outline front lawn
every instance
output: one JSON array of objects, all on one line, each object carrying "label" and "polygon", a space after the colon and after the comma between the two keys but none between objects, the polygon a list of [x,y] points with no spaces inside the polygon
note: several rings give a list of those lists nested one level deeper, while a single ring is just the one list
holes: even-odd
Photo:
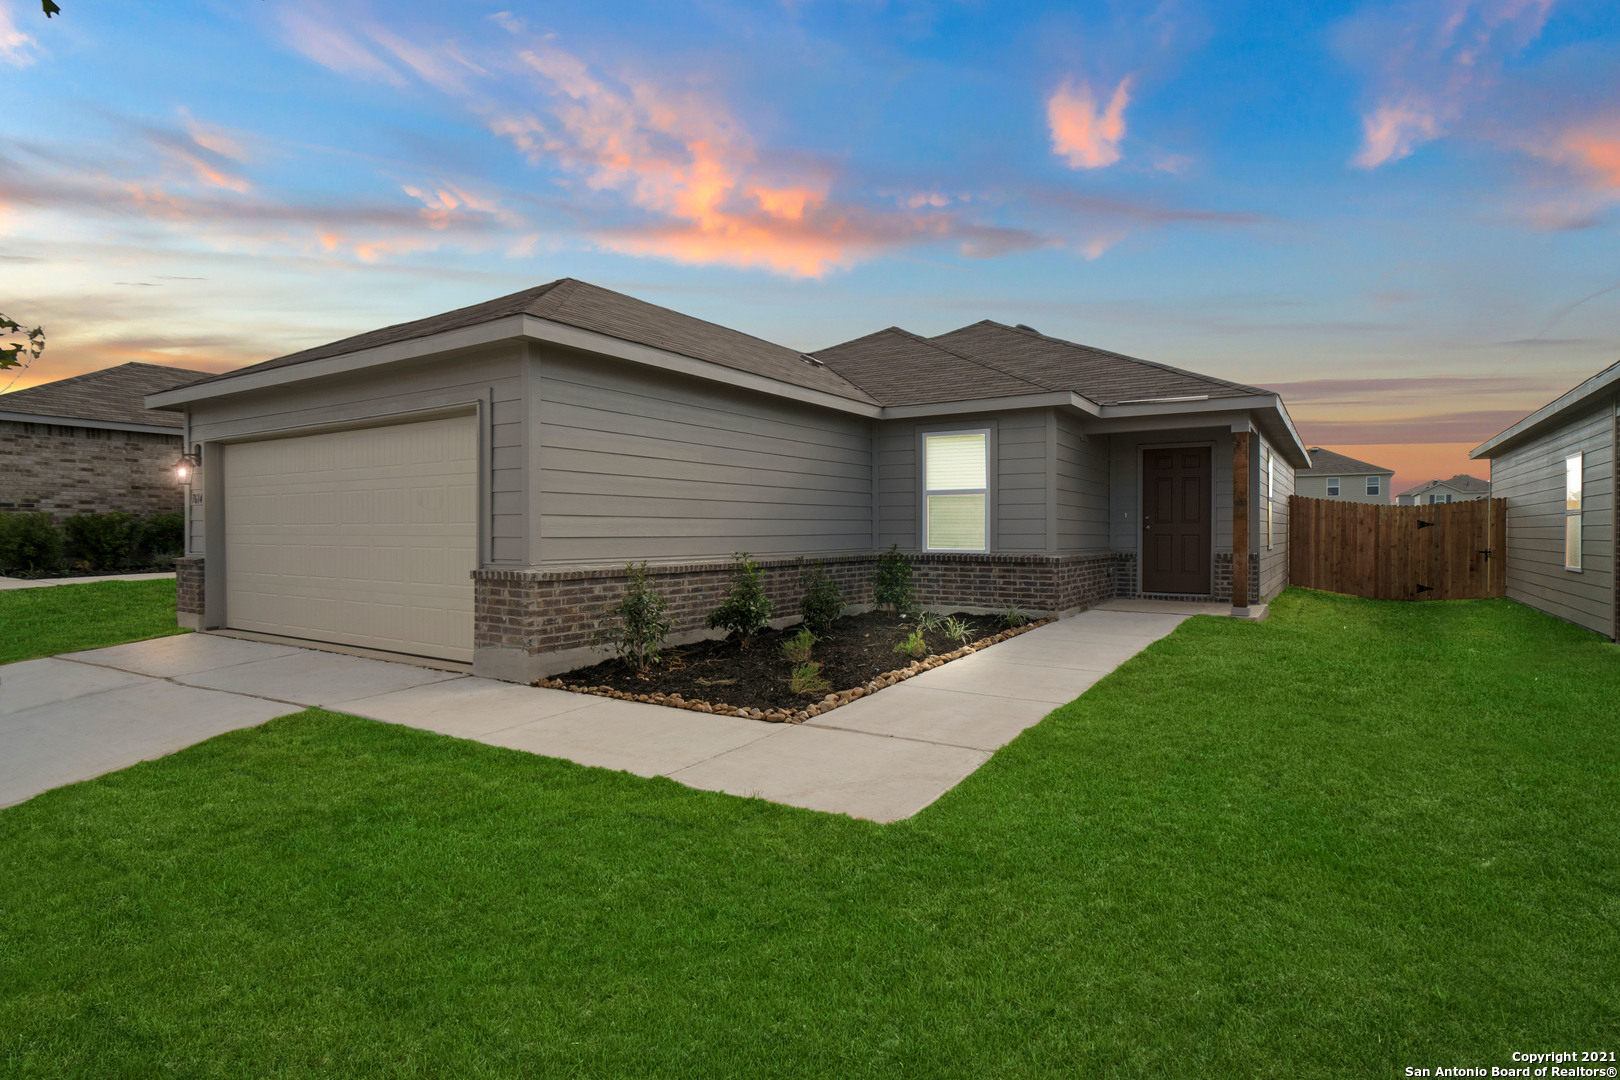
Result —
[{"label": "front lawn", "polygon": [[1410,1067],[1509,1065],[1513,1051],[1620,1049],[1620,648],[1509,602],[1382,603],[1289,591],[1262,624],[1195,618],[998,753],[983,769],[914,819],[887,826],[725,796],[312,710],[0,811],[0,1060],[7,1075],[976,1077],[1393,1077]]},{"label": "front lawn", "polygon": [[140,581],[113,581],[19,589],[0,592],[0,664],[185,632],[176,625],[176,584],[172,578]]}]

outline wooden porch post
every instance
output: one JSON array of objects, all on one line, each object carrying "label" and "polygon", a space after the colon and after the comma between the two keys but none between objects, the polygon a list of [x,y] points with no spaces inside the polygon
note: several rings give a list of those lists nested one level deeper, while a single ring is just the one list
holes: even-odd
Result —
[{"label": "wooden porch post", "polygon": [[1249,471],[1251,432],[1245,431],[1233,431],[1233,520],[1232,524],[1233,552],[1232,580],[1233,584],[1232,604],[1234,608],[1246,608],[1250,605],[1251,587],[1249,576],[1250,537],[1249,522],[1250,484]]}]

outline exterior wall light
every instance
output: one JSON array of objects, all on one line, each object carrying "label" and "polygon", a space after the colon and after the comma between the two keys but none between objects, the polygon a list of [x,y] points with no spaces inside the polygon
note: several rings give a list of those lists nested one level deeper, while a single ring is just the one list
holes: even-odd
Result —
[{"label": "exterior wall light", "polygon": [[182,453],[174,465],[176,482],[181,485],[189,485],[192,481],[195,470],[201,466],[201,458],[200,447],[196,447],[191,453]]}]

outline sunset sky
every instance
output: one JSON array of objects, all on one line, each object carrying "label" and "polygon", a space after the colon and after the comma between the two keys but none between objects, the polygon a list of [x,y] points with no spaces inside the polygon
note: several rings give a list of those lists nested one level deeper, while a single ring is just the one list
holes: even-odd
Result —
[{"label": "sunset sky", "polygon": [[1620,355],[1620,3],[1549,0],[1384,4],[812,2],[509,5],[230,0],[152,3],[70,0],[48,21],[35,0],[0,0],[0,312],[47,329],[47,352],[10,390],[132,360],[218,371],[571,275],[809,351],[895,324],[930,336],[984,317],[1281,391],[1306,440],[1397,470],[1396,490],[1458,472],[1489,473],[1465,451]]}]

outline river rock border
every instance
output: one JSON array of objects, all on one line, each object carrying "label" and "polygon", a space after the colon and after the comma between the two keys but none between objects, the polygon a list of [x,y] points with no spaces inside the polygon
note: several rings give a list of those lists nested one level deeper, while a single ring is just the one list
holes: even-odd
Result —
[{"label": "river rock border", "polygon": [[799,710],[761,709],[684,698],[681,694],[636,694],[606,686],[573,686],[558,678],[535,680],[533,686],[579,693],[716,715],[731,716],[776,723],[801,723],[922,673],[1055,621],[1049,618],[1033,621],[1021,627],[1009,629],[943,654],[932,654],[903,667],[875,676],[872,680],[850,689],[829,693],[819,702]]}]

